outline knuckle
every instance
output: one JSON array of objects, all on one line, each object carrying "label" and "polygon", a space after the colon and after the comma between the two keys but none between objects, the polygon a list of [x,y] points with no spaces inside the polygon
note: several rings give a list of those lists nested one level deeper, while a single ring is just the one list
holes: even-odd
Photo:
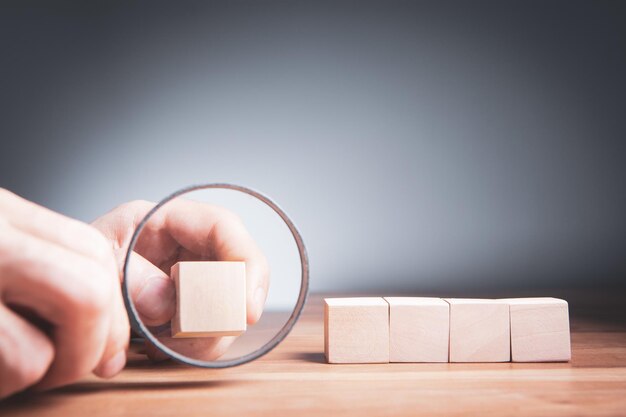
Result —
[{"label": "knuckle", "polygon": [[114,254],[112,245],[108,239],[99,231],[89,225],[88,230],[89,239],[91,243],[91,250],[95,259],[105,264],[109,263],[113,260],[114,262]]},{"label": "knuckle", "polygon": [[139,199],[126,202],[117,207],[115,210],[123,214],[128,214],[133,215],[138,212],[146,212],[151,209],[155,204],[151,202],[146,200]]},{"label": "knuckle", "polygon": [[118,226],[121,225],[125,225],[134,227],[155,205],[155,203],[145,200],[135,200],[126,202],[116,207],[103,217],[107,218],[109,222],[112,222]]},{"label": "knuckle", "polygon": [[237,214],[232,211],[222,207],[218,207],[218,216],[221,223],[222,221],[225,225],[234,226],[243,226],[243,221],[241,217]]},{"label": "knuckle", "polygon": [[5,188],[0,188],[0,211],[9,212],[14,211],[29,201],[15,193]]},{"label": "knuckle", "polygon": [[15,199],[17,199],[17,195],[16,195],[10,191],[4,188],[0,187],[0,212],[7,212]]},{"label": "knuckle", "polygon": [[14,198],[15,196],[15,194],[5,188],[1,187],[0,188],[0,200],[8,199],[10,198]]}]

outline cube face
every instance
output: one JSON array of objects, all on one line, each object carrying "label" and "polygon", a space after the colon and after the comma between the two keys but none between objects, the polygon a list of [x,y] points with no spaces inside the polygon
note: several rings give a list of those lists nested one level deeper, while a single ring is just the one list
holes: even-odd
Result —
[{"label": "cube face", "polygon": [[390,362],[448,362],[449,356],[449,304],[440,298],[414,297],[384,297],[390,306],[390,330],[389,334],[390,342]]},{"label": "cube face", "polygon": [[373,297],[365,298],[341,298],[325,299],[325,353],[328,363],[389,363],[389,306],[383,298]]},{"label": "cube face", "polygon": [[554,298],[526,298],[522,299],[509,299],[503,300],[510,304],[511,339],[512,361],[517,362],[546,362],[567,361],[571,360],[571,354],[569,320],[568,305],[566,301]]},{"label": "cube face", "polygon": [[450,305],[450,362],[510,362],[510,337],[509,304],[498,300],[459,299],[445,299]]},{"label": "cube face", "polygon": [[245,262],[180,262],[172,267],[171,274],[176,290],[176,312],[171,322],[172,336],[177,338],[188,337],[211,337],[239,335],[246,330],[246,305]]}]

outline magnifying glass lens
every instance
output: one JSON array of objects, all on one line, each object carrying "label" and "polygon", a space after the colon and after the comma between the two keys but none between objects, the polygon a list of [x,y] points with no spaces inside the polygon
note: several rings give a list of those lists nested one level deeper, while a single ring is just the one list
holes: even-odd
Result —
[{"label": "magnifying glass lens", "polygon": [[146,214],[133,236],[124,267],[124,297],[133,327],[143,336],[147,354],[157,360],[170,358],[192,365],[211,368],[235,366],[258,358],[276,346],[287,334],[297,319],[304,304],[308,287],[308,261],[303,242],[295,226],[283,211],[267,197],[247,188],[225,184],[209,184],[184,189],[166,198]]}]

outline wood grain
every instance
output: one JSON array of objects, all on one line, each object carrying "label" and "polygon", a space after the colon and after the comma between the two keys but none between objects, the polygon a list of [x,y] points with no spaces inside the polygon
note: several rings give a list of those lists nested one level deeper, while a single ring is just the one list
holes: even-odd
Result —
[{"label": "wood grain", "polygon": [[[320,296],[311,296],[303,316],[287,339],[268,355],[248,365],[222,370],[193,369],[172,363],[153,364],[140,355],[133,355],[127,368],[117,377],[108,381],[90,377],[75,385],[46,393],[26,393],[0,403],[0,416],[22,417],[27,416],[177,416],[194,417],[243,415],[250,416],[296,415],[301,416],[338,415],[352,416],[415,415],[573,416],[617,416],[626,414],[626,318],[623,292],[544,290],[539,295],[551,295],[569,300],[571,319],[572,361],[568,363],[480,363],[330,365],[325,363],[323,352],[323,308]],[[496,298],[538,295],[529,291],[521,293],[491,294],[478,293],[471,296]]]},{"label": "wood grain", "polygon": [[449,304],[440,298],[428,297],[384,297],[390,306],[389,317],[389,362],[448,362],[449,340]]},{"label": "wood grain", "polygon": [[445,299],[450,305],[450,345],[449,358],[450,362],[510,362],[510,331],[509,304],[498,300],[459,298],[449,298]]},{"label": "wood grain", "polygon": [[382,297],[355,297],[353,298],[328,298],[324,300],[324,318],[325,338],[324,353],[328,362],[332,364],[379,363],[389,362],[389,305]]},{"label": "wood grain", "polygon": [[564,300],[547,297],[539,298],[525,298],[503,299],[510,305],[511,347],[511,359],[515,362],[536,362],[569,361],[571,357],[568,303]]}]

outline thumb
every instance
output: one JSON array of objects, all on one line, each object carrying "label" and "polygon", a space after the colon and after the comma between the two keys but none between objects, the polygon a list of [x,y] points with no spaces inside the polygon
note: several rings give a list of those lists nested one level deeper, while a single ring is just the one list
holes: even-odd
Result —
[{"label": "thumb", "polygon": [[129,292],[132,300],[144,324],[150,326],[156,326],[164,324],[170,321],[175,312],[175,289],[173,280],[161,270],[143,257],[135,252],[133,252],[129,261],[127,279]]}]

